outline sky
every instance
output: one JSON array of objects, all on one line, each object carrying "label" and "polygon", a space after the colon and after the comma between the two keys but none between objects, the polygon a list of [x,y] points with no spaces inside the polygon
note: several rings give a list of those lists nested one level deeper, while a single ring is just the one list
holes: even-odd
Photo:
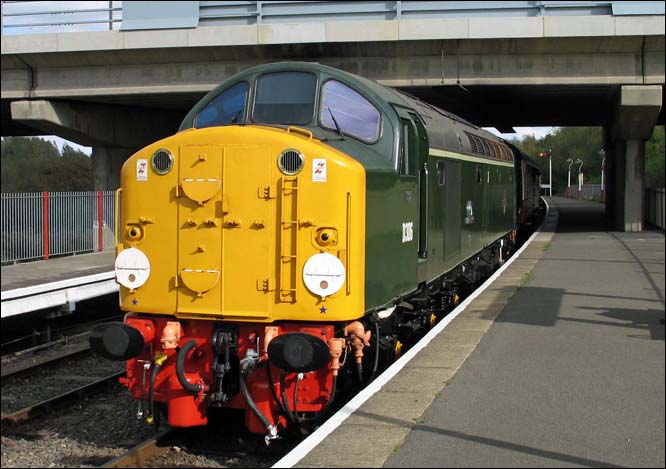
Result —
[{"label": "sky", "polygon": [[[3,34],[16,34],[35,33],[101,30],[108,29],[108,23],[102,23],[109,15],[104,12],[93,12],[87,13],[81,12],[69,17],[81,21],[102,21],[99,23],[76,25],[69,24],[60,26],[44,26],[32,28],[12,28],[10,24],[27,23],[42,23],[54,21],[53,17],[45,16],[33,16],[3,17]],[[108,1],[73,1],[69,2],[16,2],[3,4],[3,13],[24,13],[46,9],[59,10],[103,9],[108,7]],[[521,139],[527,135],[533,135],[538,139],[553,131],[554,127],[515,127],[516,134],[502,134],[493,128],[485,128],[490,132],[503,138],[510,139],[517,137]],[[84,147],[55,136],[44,136],[43,138],[55,142],[60,150],[65,143],[90,155],[93,148]],[[122,1],[113,1],[114,8],[121,7]],[[55,21],[64,22],[63,16],[59,15]],[[120,12],[114,12],[114,18],[120,18]],[[118,29],[120,23],[116,22],[113,29]],[[52,4],[45,7],[43,3]]]}]

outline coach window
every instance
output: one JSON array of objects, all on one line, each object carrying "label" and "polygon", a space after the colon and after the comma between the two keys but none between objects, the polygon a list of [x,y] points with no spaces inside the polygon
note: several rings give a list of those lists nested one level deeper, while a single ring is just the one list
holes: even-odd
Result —
[{"label": "coach window", "polygon": [[316,91],[316,77],[312,73],[302,72],[277,72],[262,75],[257,80],[252,117],[253,122],[270,124],[303,125],[311,122],[314,115],[314,106]]},{"label": "coach window", "polygon": [[195,128],[201,128],[231,124],[242,121],[244,117],[244,111],[248,87],[247,83],[242,82],[232,86],[217,96],[204,107],[195,118]]},{"label": "coach window", "polygon": [[380,128],[380,113],[366,98],[351,88],[335,80],[329,80],[323,84],[321,94],[320,119],[322,127],[336,131],[336,123],[342,133],[359,139],[367,143],[375,142],[379,138]]}]

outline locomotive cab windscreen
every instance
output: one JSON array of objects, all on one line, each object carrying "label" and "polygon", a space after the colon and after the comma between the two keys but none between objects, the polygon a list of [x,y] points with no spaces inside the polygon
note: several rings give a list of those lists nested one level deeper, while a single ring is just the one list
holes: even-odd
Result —
[{"label": "locomotive cab windscreen", "polygon": [[[253,87],[245,81],[232,84],[207,100],[199,109],[191,121],[191,127],[202,128],[235,124],[261,124],[283,126],[299,126],[312,130],[322,129],[332,132],[338,132],[366,144],[375,144],[381,136],[383,123],[380,110],[367,98],[350,86],[332,78],[319,79],[315,74],[309,72],[282,71],[260,74],[254,81]],[[181,130],[188,126],[187,117]]]}]

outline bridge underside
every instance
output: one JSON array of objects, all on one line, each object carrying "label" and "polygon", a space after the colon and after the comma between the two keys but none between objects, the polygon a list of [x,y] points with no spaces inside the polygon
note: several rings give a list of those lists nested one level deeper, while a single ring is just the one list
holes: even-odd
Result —
[{"label": "bridge underside", "polygon": [[[443,86],[411,86],[397,88],[422,100],[460,116],[482,127],[496,127],[500,132],[510,133],[513,127],[556,126],[606,126],[615,111],[620,85],[447,85]],[[90,108],[103,107],[107,110],[114,108],[120,111],[130,113],[139,109],[144,112],[168,111],[171,118],[171,127],[163,129],[163,137],[172,133],[187,112],[205,93],[200,91],[180,94],[148,95],[78,97],[67,102],[78,101],[80,105]],[[3,136],[17,136],[44,135],[43,131],[22,121],[12,120],[10,109],[11,100],[2,100],[1,107]],[[663,126],[666,122],[663,100],[657,124]],[[82,144],[95,145],[93,140],[87,142],[82,137],[72,139]]]}]

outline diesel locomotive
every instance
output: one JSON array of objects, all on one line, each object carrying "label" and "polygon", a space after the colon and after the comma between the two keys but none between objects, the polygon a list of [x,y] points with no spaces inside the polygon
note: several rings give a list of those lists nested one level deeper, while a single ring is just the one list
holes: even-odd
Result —
[{"label": "diesel locomotive", "polygon": [[283,428],[314,426],[327,411],[342,387],[352,387],[368,381],[456,305],[461,288],[501,263],[510,253],[518,226],[538,207],[540,174],[531,160],[509,144],[461,118],[398,91],[349,73],[315,63],[285,62],[256,67],[233,76],[202,98],[185,117],[177,133],[135,152],[123,165],[118,200],[116,279],[120,286],[120,306],[126,313],[123,323],[103,324],[91,333],[91,348],[106,358],[126,361],[127,375],[122,381],[138,401],[138,415],[152,422],[162,407],[172,427],[205,425],[211,407],[244,409],[246,429],[271,439]]}]

